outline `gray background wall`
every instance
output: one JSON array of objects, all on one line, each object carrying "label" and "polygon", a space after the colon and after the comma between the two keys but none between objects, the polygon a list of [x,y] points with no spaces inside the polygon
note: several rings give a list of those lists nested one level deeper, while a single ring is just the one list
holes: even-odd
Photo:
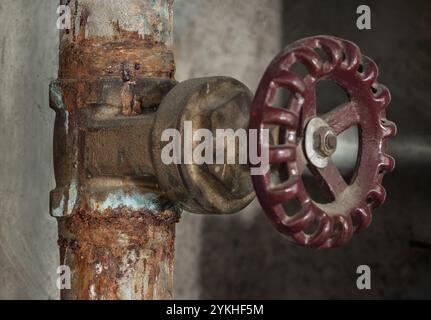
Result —
[{"label": "gray background wall", "polygon": [[[384,181],[390,195],[385,206],[375,211],[374,222],[369,230],[344,248],[320,252],[297,247],[289,243],[272,229],[255,203],[240,214],[230,217],[207,217],[185,214],[177,228],[176,298],[376,298],[431,297],[430,213],[428,207],[430,194],[427,184],[431,175],[429,168],[431,138],[430,77],[427,70],[431,68],[430,23],[431,6],[425,1],[371,1],[373,30],[360,32],[355,28],[356,8],[363,1],[193,0],[175,0],[175,50],[178,69],[177,80],[183,80],[197,76],[230,75],[242,81],[255,91],[261,75],[272,58],[284,45],[301,37],[324,33],[346,37],[358,43],[366,54],[374,58],[381,68],[381,82],[390,87],[394,99],[388,116],[398,122],[400,133],[392,148],[398,159],[398,170]],[[48,192],[54,186],[52,172],[52,131],[54,116],[48,106],[48,82],[56,77],[57,59],[56,0],[1,0],[0,6],[0,298],[43,299],[58,297],[55,286],[57,261],[56,223],[48,214]],[[373,273],[372,291],[363,292],[356,290],[356,267],[362,264],[370,265]],[[322,98],[330,103],[333,95],[326,93]]]},{"label": "gray background wall", "polygon": [[56,223],[48,214],[48,193],[54,185],[52,169],[52,137],[54,116],[48,106],[48,83],[56,77],[57,63],[57,52],[56,8],[55,1],[27,1],[1,0],[0,5],[0,168],[0,298],[18,298],[22,299],[37,298],[44,299],[56,297],[55,282],[58,257],[56,246]]}]

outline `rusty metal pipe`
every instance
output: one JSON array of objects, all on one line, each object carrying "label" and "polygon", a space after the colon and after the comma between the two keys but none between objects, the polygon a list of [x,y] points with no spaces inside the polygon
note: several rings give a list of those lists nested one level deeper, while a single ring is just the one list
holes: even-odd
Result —
[{"label": "rusty metal pipe", "polygon": [[175,69],[172,48],[172,30],[173,0],[142,1],[138,0],[117,1],[99,0],[61,1],[70,6],[72,14],[71,30],[61,31],[59,79],[51,84],[51,106],[57,113],[54,140],[55,171],[57,187],[51,194],[51,214],[58,219],[61,263],[71,269],[71,289],[62,291],[62,299],[171,299],[173,292],[173,275],[175,224],[179,218],[179,213],[168,203],[161,201],[158,197],[150,156],[144,149],[134,153],[135,142],[141,139],[150,139],[149,135],[154,118],[153,110],[174,84],[173,80]]}]

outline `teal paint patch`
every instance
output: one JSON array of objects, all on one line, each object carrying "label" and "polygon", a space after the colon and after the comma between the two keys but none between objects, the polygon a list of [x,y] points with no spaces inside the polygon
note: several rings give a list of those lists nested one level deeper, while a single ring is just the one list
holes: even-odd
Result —
[{"label": "teal paint patch", "polygon": [[52,209],[51,215],[54,217],[58,218],[63,216],[64,212],[65,203],[65,199],[64,194],[61,199],[59,207]]},{"label": "teal paint patch", "polygon": [[158,203],[156,195],[150,193],[142,194],[135,192],[128,194],[121,190],[119,190],[109,194],[107,198],[102,202],[98,202],[92,199],[90,203],[93,210],[98,210],[117,209],[125,207],[135,211],[145,210],[156,214],[161,211],[161,209]]},{"label": "teal paint patch", "polygon": [[[74,179],[70,185],[69,184],[69,188],[67,191],[63,191],[63,194],[61,198],[60,204],[58,207],[51,210],[51,215],[54,217],[62,217],[66,215],[70,216],[73,212],[77,203],[78,199],[78,191],[77,184],[75,180]],[[67,208],[66,205],[66,194],[68,199],[67,204]]]},{"label": "teal paint patch", "polygon": [[71,215],[75,207],[78,197],[77,183],[74,179],[70,185],[69,189],[69,193],[68,207],[67,214],[70,215]]},{"label": "teal paint patch", "polygon": [[172,40],[172,30],[171,21],[172,13],[172,0],[150,0],[148,4],[150,10],[146,10],[144,14],[140,15],[143,25],[143,35],[155,37],[156,40],[164,44],[170,44]]},{"label": "teal paint patch", "polygon": [[170,21],[169,20],[171,7],[168,0],[162,0],[160,4],[160,10],[155,12],[159,12],[159,22],[161,26],[159,29],[161,39],[165,44],[170,43],[171,34],[171,30],[169,25]]},{"label": "teal paint patch", "polygon": [[63,102],[62,90],[61,89],[56,82],[52,82],[50,90],[51,94],[54,99],[55,104],[58,109],[64,112],[65,116],[65,122],[66,134],[69,130],[69,113]]}]

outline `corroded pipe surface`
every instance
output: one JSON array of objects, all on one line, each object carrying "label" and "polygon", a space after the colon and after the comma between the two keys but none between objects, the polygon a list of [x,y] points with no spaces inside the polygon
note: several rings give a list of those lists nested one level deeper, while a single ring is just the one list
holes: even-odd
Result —
[{"label": "corroded pipe surface", "polygon": [[138,1],[76,0],[61,2],[70,6],[72,14],[71,30],[61,31],[59,79],[51,84],[51,106],[57,113],[55,129],[54,148],[56,187],[51,194],[51,214],[59,220],[59,239],[61,264],[71,268],[71,289],[62,291],[62,299],[172,299],[175,225],[179,218],[178,210],[159,196],[147,143],[139,143],[149,139],[156,109],[161,100],[174,85],[173,77],[175,70],[172,48],[172,22],[173,0]]},{"label": "corroded pipe surface", "polygon": [[109,0],[67,0],[62,3],[68,3],[72,16],[71,30],[65,30],[61,33],[60,48],[60,61],[59,78],[79,78],[97,76],[108,76],[117,75],[123,71],[124,63],[128,62],[135,66],[142,66],[136,73],[140,76],[166,78],[173,78],[175,70],[174,59],[172,51],[173,5],[173,0],[156,0],[152,1],[130,0],[123,1]]},{"label": "corroded pipe surface", "polygon": [[122,209],[117,212],[104,216],[81,210],[69,218],[59,220],[59,240],[62,262],[72,268],[71,290],[63,290],[62,299],[104,300],[129,299],[137,300],[166,299],[172,299],[173,277],[175,216],[168,212],[160,213],[157,217],[145,212],[131,211],[127,209]]}]

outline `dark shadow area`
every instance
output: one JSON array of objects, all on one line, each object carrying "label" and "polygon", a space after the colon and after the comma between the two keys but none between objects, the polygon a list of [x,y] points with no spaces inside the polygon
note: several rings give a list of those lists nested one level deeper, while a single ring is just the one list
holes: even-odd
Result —
[{"label": "dark shadow area", "polygon": [[[345,247],[326,251],[318,251],[295,246],[275,231],[256,203],[241,214],[255,217],[253,221],[246,221],[238,216],[222,218],[218,217],[205,218],[202,236],[200,264],[201,299],[281,299],[322,298],[326,299],[421,298],[431,298],[431,214],[430,210],[431,194],[429,187],[431,179],[431,75],[431,1],[345,1],[284,1],[283,20],[284,35],[282,43],[286,45],[301,38],[319,34],[327,34],[349,39],[358,44],[365,55],[372,57],[380,68],[379,82],[385,84],[392,92],[392,102],[388,109],[388,118],[398,124],[398,136],[391,141],[391,154],[397,159],[397,168],[395,172],[386,176],[383,183],[388,193],[387,201],[382,207],[373,211],[373,222],[369,230],[357,236]],[[359,5],[368,3],[372,11],[372,30],[360,31],[356,28],[356,9]],[[356,268],[361,265],[370,265],[372,274],[372,290],[359,291],[356,286]]]}]

